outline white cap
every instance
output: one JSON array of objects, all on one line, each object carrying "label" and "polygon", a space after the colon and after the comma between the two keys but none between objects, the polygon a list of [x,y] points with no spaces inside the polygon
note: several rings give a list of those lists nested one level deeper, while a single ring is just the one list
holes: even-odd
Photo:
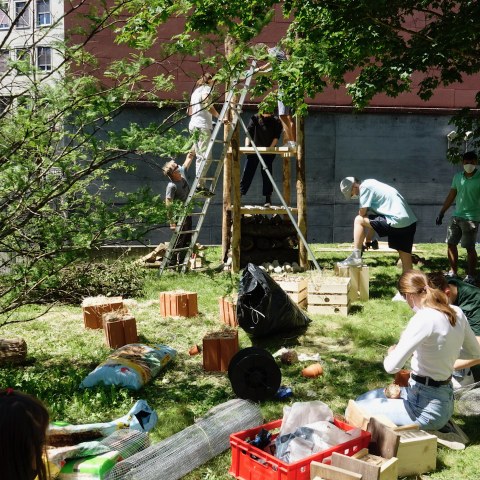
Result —
[{"label": "white cap", "polygon": [[355,182],[355,178],[353,177],[345,177],[340,183],[340,189],[342,193],[347,200],[351,200],[351,194],[353,185]]}]

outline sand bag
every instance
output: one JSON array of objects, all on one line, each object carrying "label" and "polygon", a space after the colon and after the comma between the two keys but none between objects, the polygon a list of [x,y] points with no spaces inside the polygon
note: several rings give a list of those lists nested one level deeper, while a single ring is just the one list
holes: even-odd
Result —
[{"label": "sand bag", "polygon": [[99,384],[122,386],[135,390],[139,389],[158,374],[160,370],[166,366],[176,355],[176,351],[168,346],[162,345],[157,345],[153,347],[141,344],[128,344],[114,351],[107,358],[107,360],[100,365],[81,382],[80,387],[84,388],[92,387]]}]

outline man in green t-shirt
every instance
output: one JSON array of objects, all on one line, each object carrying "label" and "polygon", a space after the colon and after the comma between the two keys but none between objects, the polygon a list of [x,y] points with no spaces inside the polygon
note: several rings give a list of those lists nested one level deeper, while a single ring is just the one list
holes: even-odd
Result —
[{"label": "man in green t-shirt", "polygon": [[473,151],[463,153],[463,171],[456,174],[453,178],[451,188],[436,219],[436,224],[441,225],[445,213],[455,200],[456,207],[450,225],[447,230],[448,258],[450,266],[450,270],[447,275],[451,277],[457,277],[458,261],[458,243],[467,250],[467,275],[463,280],[468,283],[475,284],[476,280],[477,255],[475,246],[480,218],[480,172],[477,168],[478,160],[477,154]]},{"label": "man in green t-shirt", "polygon": [[[438,272],[428,274],[430,287],[440,289],[448,296],[450,304],[458,306],[462,310],[466,317],[472,330],[480,344],[480,288],[458,279],[445,277],[442,273]],[[480,381],[480,360],[466,360],[458,359],[455,363],[454,367],[457,372],[454,375],[461,376],[461,375],[468,376],[468,369],[472,372],[475,381]],[[467,369],[465,372],[458,372],[463,369]]]}]

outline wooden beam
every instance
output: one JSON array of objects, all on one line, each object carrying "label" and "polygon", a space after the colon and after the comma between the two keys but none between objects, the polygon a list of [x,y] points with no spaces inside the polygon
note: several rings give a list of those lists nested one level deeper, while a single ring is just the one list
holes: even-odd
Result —
[{"label": "wooden beam", "polygon": [[[307,217],[306,208],[307,204],[306,199],[306,183],[305,158],[304,117],[300,116],[296,120],[297,149],[296,170],[296,184],[297,198],[298,218],[297,222],[300,230],[305,239],[307,239]],[[308,258],[308,251],[303,242],[299,242],[299,265],[307,270],[309,265]]]}]

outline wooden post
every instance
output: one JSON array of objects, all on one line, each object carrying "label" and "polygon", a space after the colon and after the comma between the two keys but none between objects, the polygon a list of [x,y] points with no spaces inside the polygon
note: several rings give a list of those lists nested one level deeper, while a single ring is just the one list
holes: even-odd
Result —
[{"label": "wooden post", "polygon": [[[306,205],[307,205],[305,161],[305,149],[304,126],[304,117],[299,115],[296,119],[297,151],[296,166],[296,184],[297,198],[298,218],[297,222],[300,230],[305,239],[307,238],[307,220]],[[308,252],[303,242],[299,242],[299,265],[307,270],[309,264],[308,259]]]},{"label": "wooden post", "polygon": [[232,186],[233,192],[232,215],[232,239],[231,243],[232,257],[232,271],[236,273],[240,271],[240,254],[241,232],[241,213],[240,176],[240,159],[239,146],[240,138],[238,124],[231,141],[232,155]]},{"label": "wooden post", "polygon": [[[230,208],[232,204],[232,200],[231,196],[232,192],[232,153],[230,148],[224,160],[223,181],[223,202],[222,225],[222,261],[226,261],[228,252],[231,245],[231,226],[232,218]],[[227,57],[230,55],[233,50],[234,42],[231,36],[227,36],[225,40],[225,50]],[[233,116],[231,111],[229,111],[228,116],[229,124],[224,127],[224,140],[226,140],[231,129],[231,125],[230,124]]]},{"label": "wooden post", "polygon": [[291,204],[291,167],[290,169],[291,161],[291,156],[286,156],[282,158],[283,162],[283,196],[286,203],[289,207]]}]

